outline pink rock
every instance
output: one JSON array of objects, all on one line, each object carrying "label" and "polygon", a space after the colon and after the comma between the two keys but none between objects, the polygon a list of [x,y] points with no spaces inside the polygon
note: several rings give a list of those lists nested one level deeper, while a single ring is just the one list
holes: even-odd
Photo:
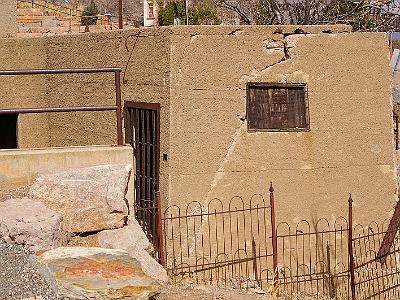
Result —
[{"label": "pink rock", "polygon": [[63,299],[106,299],[141,300],[148,299],[161,287],[157,282],[149,277],[143,272],[139,263],[126,252],[121,250],[79,247],[62,247],[42,253],[38,256],[39,261],[47,267],[51,276],[55,278],[57,284],[58,296]]},{"label": "pink rock", "polygon": [[0,237],[8,242],[12,242],[24,245],[28,247],[33,251],[46,250],[61,246],[64,240],[64,236],[62,230],[62,216],[56,212],[48,208],[43,204],[28,198],[10,199],[0,203]]},{"label": "pink rock", "polygon": [[127,165],[99,165],[99,166],[70,170],[59,172],[38,175],[35,180],[29,191],[29,196],[34,199],[43,203],[48,207],[61,214],[64,219],[64,231],[72,233],[77,233],[98,231],[106,229],[112,229],[124,227],[128,213],[128,209],[125,197],[130,176],[131,166]]}]

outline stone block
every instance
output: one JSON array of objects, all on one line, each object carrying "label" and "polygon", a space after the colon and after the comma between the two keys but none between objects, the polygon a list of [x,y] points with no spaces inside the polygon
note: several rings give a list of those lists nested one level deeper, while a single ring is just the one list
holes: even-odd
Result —
[{"label": "stone block", "polygon": [[139,264],[136,260],[129,256],[127,252],[120,250],[96,248],[72,247],[73,248],[63,247],[39,254],[39,261],[45,265],[56,280],[58,288],[59,297],[63,299],[116,299],[132,300],[147,299],[153,295],[159,288],[157,282],[143,273]]},{"label": "stone block", "polygon": [[45,204],[45,205],[61,214],[64,218],[64,231],[71,233],[77,233],[98,231],[106,229],[111,229],[120,228],[125,225],[128,212],[125,196],[132,166],[128,165],[102,165],[87,168],[75,169],[65,171],[43,174],[38,175],[35,180],[29,191],[30,197]]}]

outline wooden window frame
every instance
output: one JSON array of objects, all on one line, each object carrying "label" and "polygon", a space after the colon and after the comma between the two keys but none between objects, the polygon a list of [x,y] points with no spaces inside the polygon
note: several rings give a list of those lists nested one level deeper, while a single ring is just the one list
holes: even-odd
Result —
[{"label": "wooden window frame", "polygon": [[255,87],[264,88],[277,88],[281,89],[286,88],[300,88],[304,89],[305,118],[306,126],[302,128],[284,128],[280,129],[274,128],[250,128],[247,123],[247,128],[248,132],[306,132],[310,131],[310,116],[309,112],[308,91],[306,83],[272,83],[250,82],[246,83],[246,118],[248,123],[249,117],[248,113],[250,108],[250,92],[251,88]]}]

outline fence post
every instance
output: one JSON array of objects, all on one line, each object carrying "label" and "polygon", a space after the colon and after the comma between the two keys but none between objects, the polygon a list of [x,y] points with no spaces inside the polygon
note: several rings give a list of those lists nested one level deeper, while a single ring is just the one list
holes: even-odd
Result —
[{"label": "fence post", "polygon": [[331,266],[331,255],[329,242],[327,242],[327,263],[328,281],[328,285],[329,297],[332,299],[336,299],[336,292],[334,284],[334,280],[332,275]]},{"label": "fence post", "polygon": [[356,299],[355,282],[354,265],[353,244],[353,202],[352,195],[350,194],[348,202],[349,206],[348,207],[348,218],[349,226],[348,224],[349,229],[348,234],[348,246],[349,266],[350,277],[351,293],[351,299],[354,300]]},{"label": "fence post", "polygon": [[277,288],[279,279],[278,268],[278,259],[277,238],[276,221],[275,217],[274,196],[274,189],[271,181],[269,190],[270,194],[271,219],[272,238],[273,258],[274,281],[273,286],[274,284],[274,290]]},{"label": "fence post", "polygon": [[158,190],[156,193],[157,221],[156,220],[157,226],[157,234],[158,244],[159,262],[161,265],[165,267],[165,262],[164,247],[163,232],[162,219],[162,215],[160,199],[160,193]]},{"label": "fence post", "polygon": [[257,257],[257,253],[256,244],[254,237],[252,239],[252,243],[253,261],[253,268],[254,272],[255,280],[259,285],[261,288],[261,280],[258,275]]}]

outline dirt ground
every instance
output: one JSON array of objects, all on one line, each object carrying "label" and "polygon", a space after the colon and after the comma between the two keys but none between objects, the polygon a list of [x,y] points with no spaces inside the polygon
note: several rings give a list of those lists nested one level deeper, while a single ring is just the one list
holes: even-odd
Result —
[{"label": "dirt ground", "polygon": [[222,289],[208,286],[198,285],[187,285],[183,286],[170,286],[166,287],[162,290],[160,294],[157,295],[152,299],[157,300],[224,300],[253,300],[270,299],[269,295],[260,290],[250,289],[248,292],[240,290],[230,289]]},{"label": "dirt ground", "polygon": [[210,286],[200,285],[189,283],[191,284],[182,284],[168,285],[161,290],[159,294],[155,295],[151,300],[268,300],[320,300],[327,300],[329,298],[313,297],[302,295],[298,295],[290,297],[276,296],[274,297],[265,291],[255,288],[251,288],[247,290],[228,288],[218,288]]}]

